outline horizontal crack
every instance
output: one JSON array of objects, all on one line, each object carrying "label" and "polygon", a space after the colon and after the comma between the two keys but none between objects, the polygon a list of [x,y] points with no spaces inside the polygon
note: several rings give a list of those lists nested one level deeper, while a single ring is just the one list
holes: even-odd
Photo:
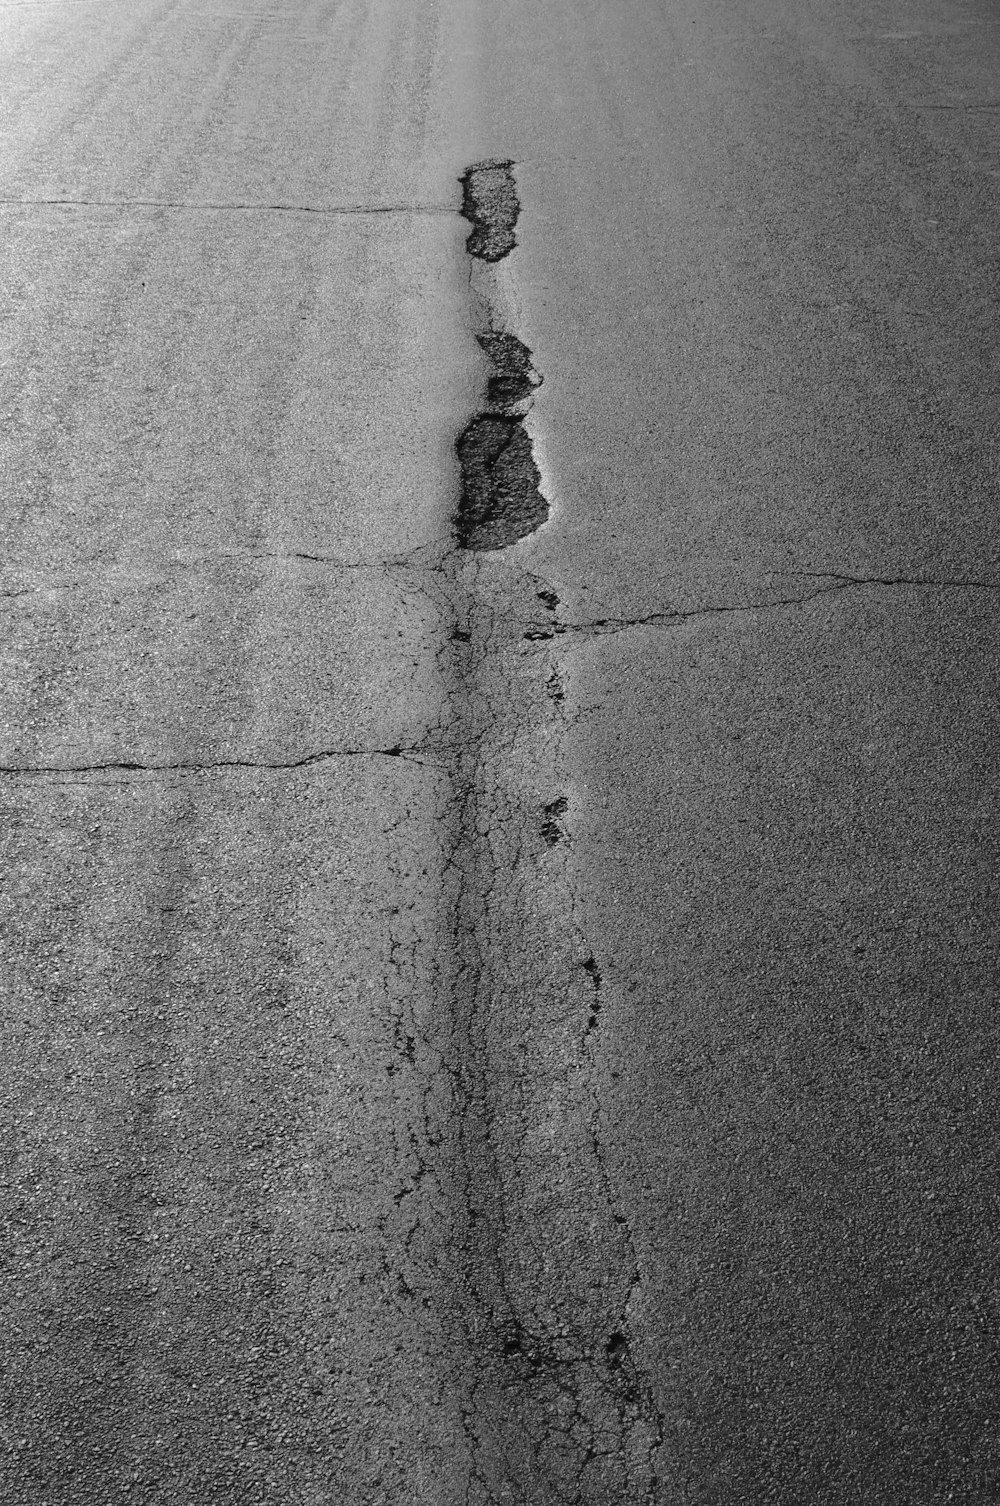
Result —
[{"label": "horizontal crack", "polygon": [[914,105],[918,110],[950,111],[989,111],[1000,110],[1000,101],[994,102],[942,103],[925,103]]},{"label": "horizontal crack", "polygon": [[211,201],[182,201],[151,199],[90,199],[63,197],[29,199],[24,198],[0,197],[0,207],[71,207],[164,209],[193,212],[284,213],[312,214],[323,216],[340,216],[446,214],[454,215],[459,212],[452,205],[423,204],[409,205],[387,204],[367,204],[317,205],[282,202],[267,203]]},{"label": "horizontal crack", "polygon": [[547,640],[559,636],[577,634],[594,636],[645,627],[670,627],[691,619],[720,615],[766,612],[807,603],[821,596],[832,594],[857,586],[902,587],[965,590],[1000,590],[1000,581],[954,580],[925,577],[864,577],[817,571],[796,571],[787,573],[823,580],[829,583],[802,595],[758,603],[712,604],[694,608],[655,612],[634,618],[622,617],[599,618],[584,622],[554,622],[529,624],[523,635],[524,639],[532,641]]},{"label": "horizontal crack", "polygon": [[810,578],[825,579],[841,585],[914,586],[944,589],[1000,590],[1000,581],[955,579],[926,576],[861,576],[832,571],[807,571],[799,570],[786,573]]},{"label": "horizontal crack", "polygon": [[[431,575],[440,573],[440,549],[453,541],[443,538],[420,544],[406,554],[378,560],[348,560],[336,555],[316,554],[300,550],[278,551],[239,550],[196,553],[160,559],[125,561],[115,558],[88,557],[78,562],[78,566],[107,571],[131,570],[138,581],[142,568],[149,572],[190,569],[232,561],[240,563],[270,560],[315,564],[344,573],[387,573],[396,572]],[[0,587],[0,599],[13,599],[50,592],[101,588],[99,578],[95,575],[86,580],[49,580],[27,586]]]},{"label": "horizontal crack", "polygon": [[130,773],[209,772],[225,770],[294,771],[334,760],[368,757],[403,759],[421,764],[425,763],[420,745],[380,748],[342,748],[322,750],[294,759],[275,761],[236,759],[210,761],[180,760],[151,763],[136,761],[110,761],[88,764],[32,765],[0,765],[0,776],[12,777],[99,773]]}]

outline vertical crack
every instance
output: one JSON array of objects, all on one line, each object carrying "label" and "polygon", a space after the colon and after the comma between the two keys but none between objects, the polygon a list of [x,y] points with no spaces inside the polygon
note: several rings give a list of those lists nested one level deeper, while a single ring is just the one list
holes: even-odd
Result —
[{"label": "vertical crack", "polygon": [[[561,784],[564,682],[555,654],[556,628],[546,629],[548,678],[523,643],[540,605],[556,625],[559,595],[529,573],[509,546],[533,532],[549,516],[525,421],[540,381],[529,348],[503,323],[500,291],[486,266],[479,284],[485,328],[476,336],[489,364],[483,406],[455,441],[462,483],[454,523],[456,547],[442,565],[454,618],[444,646],[452,736],[445,846],[449,979],[436,1049],[448,1087],[438,1143],[447,1148],[450,1216],[442,1254],[452,1273],[454,1318],[472,1363],[462,1411],[471,1461],[468,1506],[511,1500],[556,1506],[658,1502],[657,1457],[661,1432],[652,1393],[638,1363],[632,1326],[640,1276],[634,1241],[602,1146],[601,1041],[604,981],[581,924],[572,868],[572,794]],[[485,263],[499,262],[513,247],[519,210],[512,161],[478,163],[463,176],[463,212],[470,221],[469,255]]]}]

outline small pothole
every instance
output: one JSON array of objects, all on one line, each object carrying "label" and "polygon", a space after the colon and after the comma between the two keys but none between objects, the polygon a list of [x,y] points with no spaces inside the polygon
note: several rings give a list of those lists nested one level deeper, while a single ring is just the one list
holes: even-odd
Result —
[{"label": "small pothole", "polygon": [[568,807],[568,802],[565,796],[561,796],[544,806],[541,834],[547,845],[551,847],[563,840],[566,834],[562,823],[562,819]]},{"label": "small pothole", "polygon": [[612,1368],[616,1368],[622,1364],[628,1355],[628,1343],[624,1334],[618,1330],[610,1335],[605,1346],[605,1353],[609,1364]]}]

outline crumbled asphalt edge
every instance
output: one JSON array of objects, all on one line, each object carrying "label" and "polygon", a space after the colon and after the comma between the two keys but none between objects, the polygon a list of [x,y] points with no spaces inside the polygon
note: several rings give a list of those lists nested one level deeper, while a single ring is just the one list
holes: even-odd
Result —
[{"label": "crumbled asphalt edge", "polygon": [[[477,337],[491,365],[484,410],[472,419],[455,443],[461,472],[461,492],[455,521],[456,539],[462,549],[495,550],[504,548],[535,531],[548,517],[549,511],[524,420],[540,378],[531,365],[531,351],[512,333],[495,327],[491,311],[489,329]],[[471,166],[463,176],[463,213],[474,226],[466,244],[470,255],[492,263],[502,259],[516,245],[513,230],[520,209],[510,161],[491,161]]]},{"label": "crumbled asphalt edge", "polygon": [[[634,1242],[603,1145],[602,973],[586,942],[576,900],[567,821],[571,802],[559,786],[560,745],[568,724],[554,632],[535,643],[529,631],[540,601],[550,624],[558,623],[559,596],[532,576],[504,546],[532,532],[548,515],[523,419],[539,381],[526,346],[498,324],[495,302],[483,292],[487,329],[477,337],[492,366],[484,406],[455,442],[463,476],[453,552],[443,562],[454,611],[447,647],[448,719],[441,732],[453,751],[440,827],[445,845],[446,973],[440,995],[450,1001],[434,1050],[444,1065],[448,1098],[427,1094],[426,1142],[436,1149],[436,1185],[449,1189],[445,1266],[451,1270],[454,1312],[468,1369],[461,1415],[471,1458],[465,1506],[491,1506],[503,1498],[565,1506],[654,1506],[661,1500],[657,1466],[663,1432],[651,1388],[638,1363],[632,1330],[640,1281]],[[463,176],[463,213],[474,222],[469,254],[496,262],[512,245],[517,203],[511,162],[478,164]],[[540,808],[535,790],[553,790]]]}]

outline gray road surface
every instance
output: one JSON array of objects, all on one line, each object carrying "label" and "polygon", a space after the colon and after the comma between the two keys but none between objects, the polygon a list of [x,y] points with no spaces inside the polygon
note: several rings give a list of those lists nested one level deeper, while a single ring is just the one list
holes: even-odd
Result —
[{"label": "gray road surface", "polygon": [[[998,325],[1000,20],[989,0],[620,1],[308,0],[265,8],[229,0],[0,0],[2,643],[3,970],[0,1500],[13,1506],[569,1506],[900,1506],[997,1500],[1000,1289],[996,1065]],[[457,548],[458,437],[486,402],[488,328],[522,340],[541,380],[519,409],[550,517],[504,550]],[[493,264],[469,256],[459,176],[486,159],[509,160],[520,208],[514,249]]]}]

